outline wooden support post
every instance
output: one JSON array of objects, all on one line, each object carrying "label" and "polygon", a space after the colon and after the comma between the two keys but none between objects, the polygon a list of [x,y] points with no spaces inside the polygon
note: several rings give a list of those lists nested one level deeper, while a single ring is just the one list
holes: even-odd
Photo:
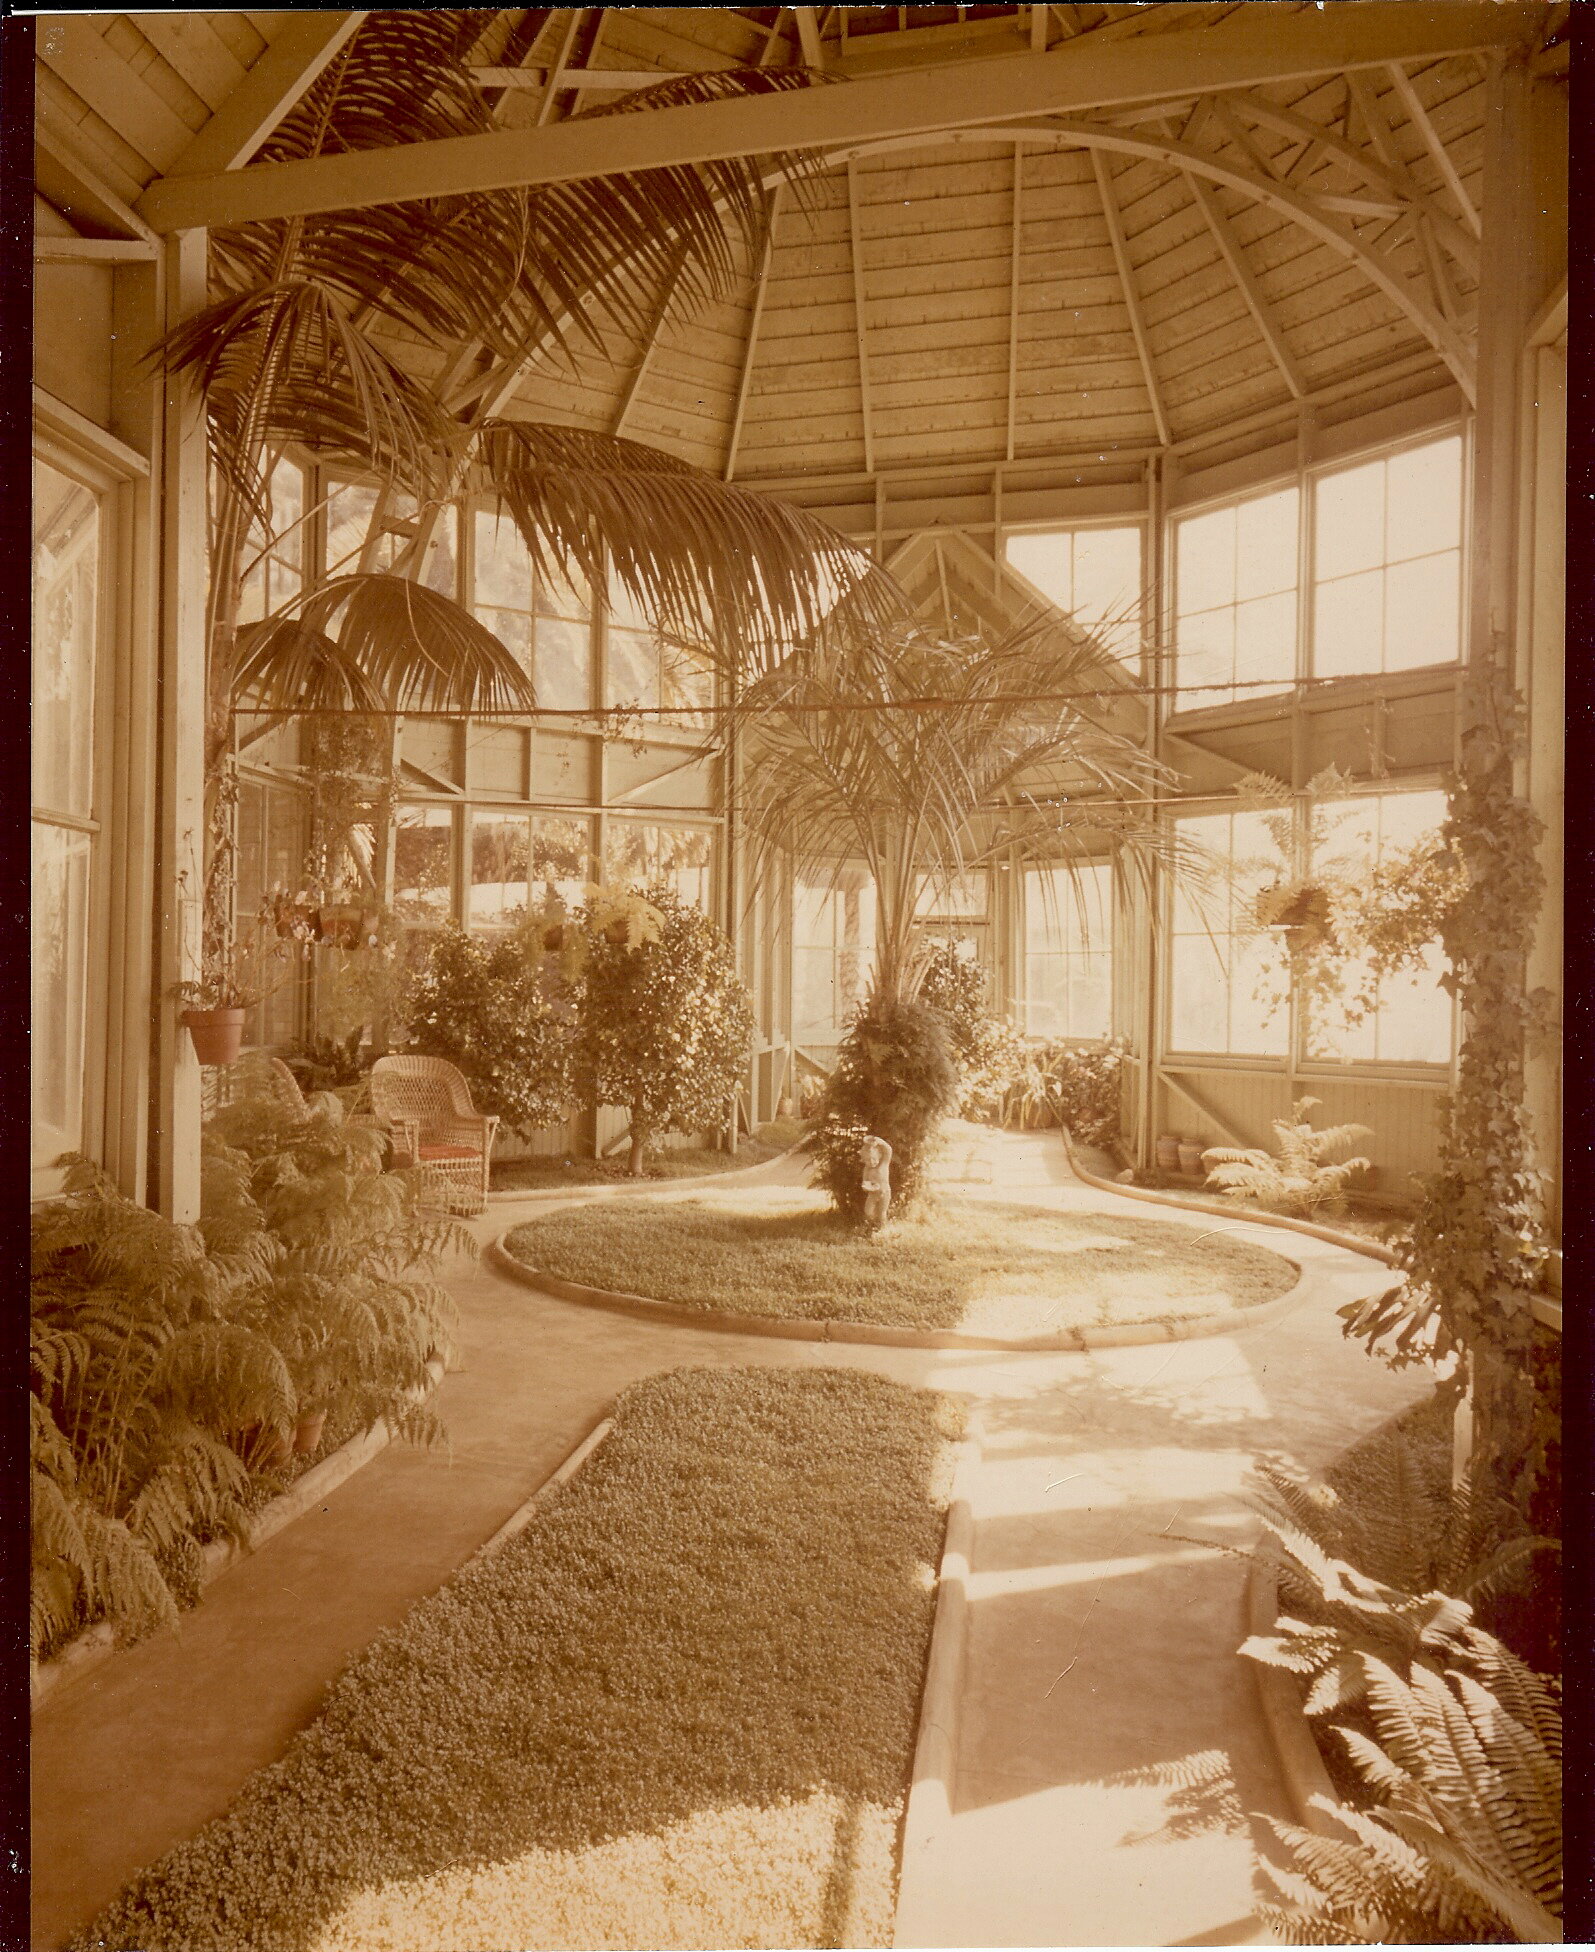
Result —
[{"label": "wooden support post", "polygon": [[[205,753],[208,650],[205,621],[207,562],[206,426],[202,398],[190,377],[167,375],[164,386],[161,465],[160,768],[157,988],[154,1053],[156,1126],[153,1147],[155,1205],[171,1220],[197,1220],[200,1195],[201,1072],[188,1031],[182,1025],[175,985],[198,976],[202,935],[205,847]],[[188,230],[167,239],[162,260],[163,311],[168,328],[206,303],[206,233]]]},{"label": "wooden support post", "polygon": [[[1023,140],[1016,139],[1013,150],[1011,221],[1010,304],[1005,458],[1011,462],[1015,457],[1016,421],[1021,283],[1023,213]],[[1033,16],[1041,10],[1032,8]]]},{"label": "wooden support post", "polygon": [[849,157],[846,167],[849,221],[850,253],[852,270],[865,472],[875,473],[875,458],[863,272],[858,213],[855,162]]}]

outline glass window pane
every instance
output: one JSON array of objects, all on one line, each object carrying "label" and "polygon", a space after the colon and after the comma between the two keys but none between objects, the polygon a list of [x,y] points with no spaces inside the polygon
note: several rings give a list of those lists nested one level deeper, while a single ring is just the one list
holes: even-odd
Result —
[{"label": "glass window pane", "polygon": [[573,571],[569,577],[556,575],[538,575],[535,600],[538,613],[578,621],[585,621],[591,617],[591,594],[584,580]]},{"label": "glass window pane", "polygon": [[1231,699],[1233,674],[1235,610],[1227,608],[1179,619],[1176,628],[1177,678],[1178,695],[1174,706],[1179,711],[1195,710]]},{"label": "glass window pane", "polygon": [[471,927],[506,927],[525,918],[528,896],[528,822],[525,817],[474,816],[471,831],[471,878],[468,921]]},{"label": "glass window pane", "polygon": [[[661,676],[661,703],[668,707],[705,707],[713,704],[713,678],[711,672],[686,650],[662,644],[659,648]],[[708,723],[705,714],[688,709],[681,712],[678,723],[694,727],[703,727]]]},{"label": "glass window pane", "polygon": [[605,880],[623,885],[645,887],[655,879],[664,879],[682,901],[709,912],[712,894],[713,835],[709,829],[613,818],[608,825],[605,858]]},{"label": "glass window pane", "polygon": [[428,588],[450,597],[457,595],[457,511],[452,505],[439,511],[426,548],[422,572],[422,581]]},{"label": "glass window pane", "polygon": [[376,488],[364,484],[340,483],[330,491],[326,516],[328,573],[349,573],[357,567],[357,559],[363,547],[377,498]]},{"label": "glass window pane", "polygon": [[1006,537],[1005,554],[1007,562],[1064,613],[1072,616],[1075,606],[1072,539],[1069,530],[1015,535]]},{"label": "glass window pane", "polygon": [[1130,656],[1139,650],[1141,615],[1142,537],[1139,527],[1079,530],[1074,534],[1074,574],[1075,612],[1118,656]]},{"label": "glass window pane", "polygon": [[1315,572],[1322,579],[1374,568],[1385,561],[1385,462],[1378,461],[1320,477],[1316,485],[1315,514]]},{"label": "glass window pane", "polygon": [[1228,506],[1179,521],[1177,528],[1177,611],[1181,616],[1231,603],[1235,597],[1236,509]]},{"label": "glass window pane", "polygon": [[1204,935],[1186,935],[1175,937],[1171,976],[1171,1045],[1177,1050],[1200,1052],[1224,1052],[1228,1039],[1228,985],[1225,961],[1218,943]]},{"label": "glass window pane", "polygon": [[922,917],[932,916],[984,917],[987,909],[986,877],[983,872],[920,877],[915,914]]},{"label": "glass window pane", "polygon": [[1427,953],[1425,969],[1388,978],[1380,986],[1378,1010],[1374,1019],[1378,1042],[1377,1055],[1382,1061],[1439,1064],[1450,1062],[1453,1030],[1453,1002],[1438,980],[1444,967],[1443,952],[1436,946]]},{"label": "glass window pane", "polygon": [[837,1027],[833,968],[834,956],[831,948],[800,945],[793,951],[793,1007],[794,1035],[800,1040],[828,1034]]},{"label": "glass window pane", "polygon": [[591,624],[542,616],[536,620],[535,641],[534,686],[538,703],[553,710],[588,710],[592,704],[592,663]]},{"label": "glass window pane", "polygon": [[1235,595],[1239,600],[1294,591],[1297,583],[1299,492],[1295,487],[1245,501],[1236,509],[1236,556]]},{"label": "glass window pane", "polygon": [[90,852],[89,836],[36,821],[33,825],[32,868],[30,1060],[34,1159],[49,1164],[61,1151],[75,1148],[80,1140],[83,1089]]},{"label": "glass window pane", "polygon": [[1094,953],[1069,958],[1070,973],[1067,1035],[1078,1038],[1107,1039],[1112,1031],[1111,957],[1105,954]]},{"label": "glass window pane", "polygon": [[608,638],[608,703],[611,708],[630,706],[657,708],[660,703],[658,650],[652,637],[635,631],[611,628]]},{"label": "glass window pane", "polygon": [[1321,678],[1381,671],[1382,665],[1383,605],[1383,571],[1375,570],[1319,585],[1316,593],[1313,674]]},{"label": "glass window pane", "polygon": [[1239,693],[1242,700],[1287,688],[1295,676],[1297,613],[1295,589],[1286,593],[1258,598],[1238,604],[1235,611],[1234,679],[1237,686],[1268,685],[1268,691],[1246,690]]},{"label": "glass window pane", "polygon": [[92,780],[100,521],[97,500],[91,492],[43,463],[35,460],[32,567],[33,635],[32,672],[33,746],[33,800],[36,805],[89,818],[95,809]]},{"label": "glass window pane", "polygon": [[533,606],[533,575],[530,557],[521,535],[512,522],[490,511],[477,511],[475,518],[474,600],[477,604],[530,612]]},{"label": "glass window pane", "polygon": [[1393,562],[1459,547],[1461,536],[1462,451],[1460,437],[1453,437],[1391,457],[1387,465],[1387,560]]},{"label": "glass window pane", "polygon": [[1068,1021],[1068,986],[1067,959],[1061,955],[1028,955],[1026,961],[1025,1027],[1031,1034],[1043,1036],[1060,1036],[1065,1034]]},{"label": "glass window pane", "polygon": [[1396,564],[1386,572],[1385,670],[1398,670],[1455,661],[1459,655],[1460,555],[1454,550],[1442,554]]},{"label": "glass window pane", "polygon": [[530,672],[532,655],[531,616],[523,612],[478,605],[476,611],[477,618],[509,650],[523,670]]},{"label": "glass window pane", "polygon": [[1284,1055],[1289,1035],[1288,972],[1283,958],[1272,938],[1234,936],[1230,942],[1229,1051],[1239,1055]]},{"label": "glass window pane", "polygon": [[452,914],[453,853],[453,814],[450,809],[408,806],[399,808],[396,821],[394,875],[395,913],[398,920],[408,924],[440,924]]}]

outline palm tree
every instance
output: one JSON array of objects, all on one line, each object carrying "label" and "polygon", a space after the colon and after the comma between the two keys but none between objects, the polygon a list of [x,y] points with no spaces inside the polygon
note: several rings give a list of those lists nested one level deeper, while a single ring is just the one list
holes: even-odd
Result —
[{"label": "palm tree", "polygon": [[808,645],[744,690],[738,716],[748,725],[742,806],[756,852],[782,852],[800,875],[834,883],[859,862],[874,883],[876,904],[875,995],[897,1003],[914,1000],[926,950],[915,926],[921,888],[999,862],[1043,859],[1072,872],[1107,846],[1131,876],[1176,853],[1167,831],[1154,817],[1152,789],[1172,776],[1111,720],[1116,685],[1098,643],[1064,621],[1026,626],[996,640],[915,622],[880,625],[849,608],[836,612]]},{"label": "palm tree", "polygon": [[[468,612],[418,579],[439,511],[468,488],[497,498],[545,572],[577,572],[602,590],[611,569],[630,597],[665,623],[754,655],[807,634],[841,591],[856,587],[875,608],[892,601],[890,581],[825,524],[633,443],[495,413],[533,352],[550,350],[570,363],[650,319],[667,290],[689,305],[724,290],[769,209],[758,160],[737,159],[253,224],[212,234],[212,299],[157,348],[169,368],[193,374],[206,398],[215,490],[209,613],[208,760],[213,781],[225,765],[234,709],[532,710],[531,684],[507,650]],[[258,159],[273,162],[483,132],[494,122],[466,62],[495,13],[373,11],[275,132]],[[303,448],[381,484],[369,540],[358,566],[315,582],[258,624],[238,622],[246,569],[270,535],[270,476],[287,448]],[[811,84],[804,70],[734,70],[679,77],[591,112],[603,114]],[[377,547],[403,497],[417,511],[397,558],[381,567]],[[801,190],[808,165],[775,159]]]}]

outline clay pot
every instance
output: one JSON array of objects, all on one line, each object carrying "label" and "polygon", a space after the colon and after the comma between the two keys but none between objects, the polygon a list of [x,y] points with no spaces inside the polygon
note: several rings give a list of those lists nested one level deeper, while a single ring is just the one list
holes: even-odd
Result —
[{"label": "clay pot", "polygon": [[1181,1142],[1178,1147],[1179,1170],[1189,1176],[1203,1176],[1202,1156],[1205,1149],[1200,1143],[1189,1143]]},{"label": "clay pot", "polygon": [[280,1469],[293,1454],[294,1444],[287,1432],[255,1423],[230,1434],[228,1441],[249,1468],[255,1471],[270,1471]]},{"label": "clay pot", "polygon": [[1156,1162],[1159,1170],[1167,1172],[1176,1172],[1180,1170],[1180,1160],[1181,1142],[1177,1137],[1165,1135],[1158,1138],[1156,1145]]},{"label": "clay pot", "polygon": [[322,1409],[301,1416],[296,1426],[293,1448],[298,1454],[309,1454],[318,1448],[323,1438],[328,1412]]},{"label": "clay pot", "polygon": [[190,1030],[197,1058],[202,1065],[217,1066],[230,1064],[238,1058],[242,1048],[246,1011],[241,1007],[209,1009],[191,1009],[183,1011],[181,1020]]}]

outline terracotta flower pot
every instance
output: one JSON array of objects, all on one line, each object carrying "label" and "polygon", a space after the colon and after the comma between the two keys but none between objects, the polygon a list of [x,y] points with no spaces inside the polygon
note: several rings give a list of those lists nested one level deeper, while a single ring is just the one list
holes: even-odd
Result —
[{"label": "terracotta flower pot", "polygon": [[1158,1138],[1156,1146],[1156,1162],[1159,1170],[1170,1172],[1180,1171],[1180,1157],[1181,1143],[1177,1137],[1164,1135]]},{"label": "terracotta flower pot", "polygon": [[1191,1176],[1201,1176],[1203,1172],[1202,1157],[1205,1148],[1199,1143],[1182,1143],[1178,1147],[1179,1169],[1185,1174]]},{"label": "terracotta flower pot", "polygon": [[242,1046],[246,1013],[243,1007],[184,1010],[181,1021],[189,1028],[198,1060],[202,1065],[217,1066],[230,1064],[239,1056]]},{"label": "terracotta flower pot", "polygon": [[280,1469],[292,1455],[294,1444],[287,1432],[255,1423],[231,1434],[228,1440],[250,1470],[267,1471]]},{"label": "terracotta flower pot", "polygon": [[300,1416],[296,1427],[293,1447],[296,1453],[307,1454],[316,1450],[322,1441],[328,1414],[327,1410],[323,1409]]}]

